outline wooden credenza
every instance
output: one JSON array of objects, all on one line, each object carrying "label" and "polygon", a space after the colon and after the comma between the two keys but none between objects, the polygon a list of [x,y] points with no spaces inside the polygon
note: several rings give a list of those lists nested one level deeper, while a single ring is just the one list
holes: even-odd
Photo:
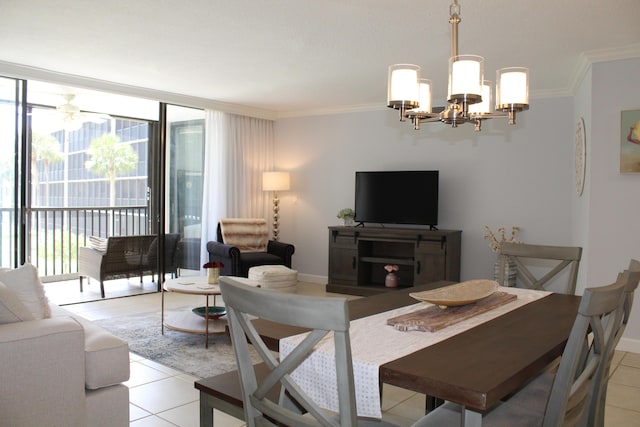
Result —
[{"label": "wooden credenza", "polygon": [[395,290],[384,286],[384,280],[387,272],[383,267],[388,264],[398,265],[399,287],[404,288],[441,280],[460,281],[461,230],[426,230],[406,228],[363,227],[331,226],[329,230],[329,273],[327,291],[365,296]]}]

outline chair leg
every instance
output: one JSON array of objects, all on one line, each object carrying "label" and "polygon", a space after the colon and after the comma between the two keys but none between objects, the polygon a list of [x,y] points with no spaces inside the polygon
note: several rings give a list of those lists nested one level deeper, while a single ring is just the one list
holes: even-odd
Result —
[{"label": "chair leg", "polygon": [[80,288],[80,292],[83,292],[83,276],[79,276],[79,282]]},{"label": "chair leg", "polygon": [[105,298],[104,281],[102,280],[100,281],[101,297],[104,298]]},{"label": "chair leg", "polygon": [[444,403],[444,400],[436,397],[426,395],[426,402],[425,413],[428,413]]}]

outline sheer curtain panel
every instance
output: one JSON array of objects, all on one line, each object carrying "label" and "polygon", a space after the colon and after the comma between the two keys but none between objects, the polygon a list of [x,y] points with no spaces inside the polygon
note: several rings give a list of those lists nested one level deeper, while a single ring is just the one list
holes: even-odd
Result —
[{"label": "sheer curtain panel", "polygon": [[201,264],[208,262],[208,254],[206,250],[206,242],[216,239],[216,227],[220,218],[229,217],[256,217],[270,219],[270,193],[262,191],[262,172],[273,169],[274,149],[273,126],[272,121],[214,111],[205,110],[205,125],[206,133],[203,192],[202,232],[201,241]]}]

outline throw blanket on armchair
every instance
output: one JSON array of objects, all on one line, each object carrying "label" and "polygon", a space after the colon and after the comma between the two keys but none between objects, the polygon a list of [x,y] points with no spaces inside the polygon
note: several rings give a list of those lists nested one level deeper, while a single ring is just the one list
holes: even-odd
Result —
[{"label": "throw blanket on armchair", "polygon": [[268,240],[268,227],[265,219],[257,218],[226,218],[220,220],[220,229],[224,244],[230,245],[238,247],[241,252],[261,252],[266,251]]}]

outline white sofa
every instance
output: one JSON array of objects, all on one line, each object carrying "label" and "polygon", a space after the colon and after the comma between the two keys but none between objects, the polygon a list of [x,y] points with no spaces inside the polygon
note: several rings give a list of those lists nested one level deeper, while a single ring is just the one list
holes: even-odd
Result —
[{"label": "white sofa", "polygon": [[14,427],[43,425],[50,426],[129,426],[129,390],[123,383],[129,379],[129,351],[127,342],[84,319],[48,302],[33,266],[26,264],[18,269],[0,271],[0,424]]}]

